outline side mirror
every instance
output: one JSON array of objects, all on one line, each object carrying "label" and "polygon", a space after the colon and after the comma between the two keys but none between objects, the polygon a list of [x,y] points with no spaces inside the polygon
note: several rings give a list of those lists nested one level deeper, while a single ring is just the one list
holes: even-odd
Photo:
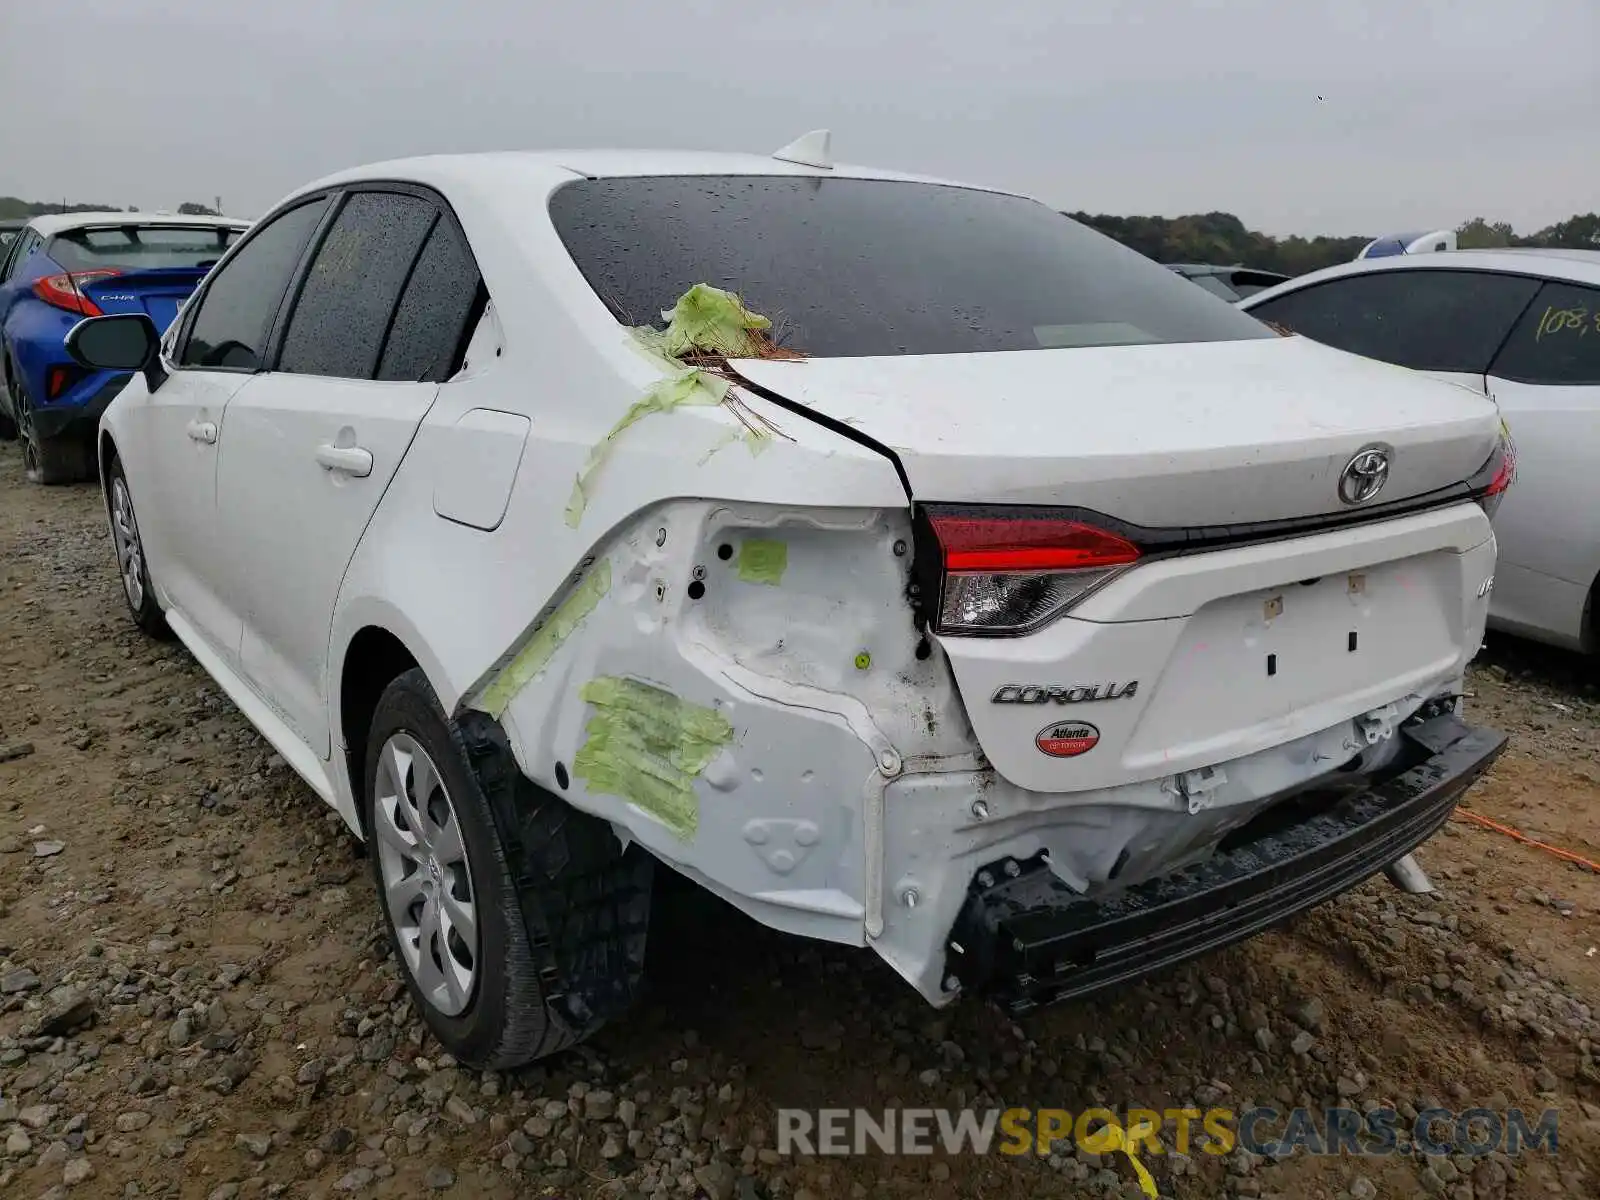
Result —
[{"label": "side mirror", "polygon": [[142,370],[151,391],[167,378],[158,355],[160,335],[153,322],[147,315],[140,313],[93,317],[79,322],[66,335],[65,348],[71,357],[81,365],[94,369],[127,371]]}]

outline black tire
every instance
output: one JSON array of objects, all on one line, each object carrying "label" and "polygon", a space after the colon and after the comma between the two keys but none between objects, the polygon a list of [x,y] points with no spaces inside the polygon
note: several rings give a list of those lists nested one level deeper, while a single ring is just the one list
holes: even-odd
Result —
[{"label": "black tire", "polygon": [[[170,640],[173,636],[155,594],[139,531],[131,493],[119,458],[113,455],[108,466],[105,500],[119,576],[125,600],[136,625],[148,635],[159,640]],[[117,495],[119,487],[126,499],[126,510],[137,549],[137,589],[130,581],[123,555],[123,544],[118,528]]]},{"label": "black tire", "polygon": [[[478,1069],[509,1069],[552,1054],[584,1038],[631,1001],[642,968],[644,931],[648,924],[649,860],[636,852],[622,856],[610,828],[530,784],[517,770],[503,739],[475,725],[464,730],[446,718],[423,671],[413,668],[390,682],[376,705],[367,743],[362,816],[369,843],[367,856],[394,952],[414,1005],[436,1038],[458,1061]],[[460,1013],[447,1013],[426,994],[411,969],[386,897],[378,801],[380,759],[395,735],[411,739],[433,763],[462,837],[477,931],[470,996]]]},{"label": "black tire", "polygon": [[14,423],[23,445],[25,474],[30,482],[50,486],[79,483],[91,478],[94,474],[90,449],[81,438],[70,436],[42,438],[37,435],[31,417],[31,405],[13,362],[7,372],[8,399],[15,417]]},{"label": "black tire", "polygon": [[16,415],[19,411],[19,405],[13,381],[15,374],[14,366],[7,350],[4,359],[4,405],[0,407],[0,441],[16,441],[19,435]]}]

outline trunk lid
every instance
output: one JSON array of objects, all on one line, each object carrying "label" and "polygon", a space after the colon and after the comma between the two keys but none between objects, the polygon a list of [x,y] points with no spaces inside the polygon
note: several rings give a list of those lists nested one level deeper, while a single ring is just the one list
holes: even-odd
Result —
[{"label": "trunk lid", "polygon": [[80,285],[80,291],[107,315],[142,313],[149,315],[160,332],[165,332],[175,318],[179,309],[208,271],[208,267],[126,270],[120,273],[88,281]]},{"label": "trunk lid", "polygon": [[1494,451],[1500,421],[1492,402],[1399,368],[1294,338],[966,354],[737,362],[739,372],[757,384],[858,431],[895,450],[917,501],[1077,506],[1150,527],[1214,525],[1310,516],[1345,510],[1336,491],[1341,472],[1357,450],[1375,442],[1391,449],[1390,474],[1378,500],[1388,502],[1426,493],[1468,478]]},{"label": "trunk lid", "polygon": [[[1045,793],[1087,793],[1140,781],[1169,779],[1169,790],[1137,802],[1183,804],[1189,773],[1294,742],[1331,772],[1462,671],[1482,639],[1495,548],[1484,509],[1465,501],[1410,514],[1189,554],[1145,557],[1043,627],[1020,636],[940,636],[978,741],[994,768],[1018,787]],[[930,503],[1073,507],[1156,530],[1264,522],[1353,511],[1339,498],[1339,479],[1354,455],[1373,442],[1390,448],[1390,475],[1375,500],[1388,503],[1446,488],[1472,477],[1495,453],[1500,421],[1493,403],[1462,388],[1295,338],[966,355],[737,363],[737,369],[755,383],[874,438],[897,453],[915,500]],[[1271,765],[1214,772],[1194,786],[1219,787],[1215,800],[1228,803],[1229,786],[1271,790]]]}]

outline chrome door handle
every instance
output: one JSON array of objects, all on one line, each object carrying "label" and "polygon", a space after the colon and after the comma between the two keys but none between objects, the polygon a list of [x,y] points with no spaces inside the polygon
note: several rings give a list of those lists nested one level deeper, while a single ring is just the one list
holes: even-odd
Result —
[{"label": "chrome door handle", "polygon": [[368,450],[358,447],[342,447],[331,444],[322,444],[316,451],[316,461],[327,470],[342,473],[359,478],[369,477],[373,467],[373,456]]},{"label": "chrome door handle", "polygon": [[217,426],[212,422],[195,420],[191,420],[186,427],[187,436],[192,440],[207,444],[214,444],[217,439]]}]

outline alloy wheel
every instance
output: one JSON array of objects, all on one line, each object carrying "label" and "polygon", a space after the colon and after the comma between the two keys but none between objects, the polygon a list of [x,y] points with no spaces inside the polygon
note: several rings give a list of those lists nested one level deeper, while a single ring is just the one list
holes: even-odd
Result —
[{"label": "alloy wheel", "polygon": [[112,483],[111,510],[112,530],[119,570],[129,604],[137,613],[143,605],[145,593],[142,546],[130,496],[125,481],[119,476]]},{"label": "alloy wheel", "polygon": [[31,408],[26,394],[20,384],[12,378],[8,383],[16,423],[23,453],[25,472],[30,479],[37,477],[40,470],[38,450],[34,440]]},{"label": "alloy wheel", "polygon": [[375,782],[374,831],[383,895],[406,966],[427,1002],[445,1016],[459,1016],[471,1002],[478,974],[479,940],[472,877],[458,814],[435,764],[420,744],[408,734],[398,731],[387,740],[379,756]]}]

